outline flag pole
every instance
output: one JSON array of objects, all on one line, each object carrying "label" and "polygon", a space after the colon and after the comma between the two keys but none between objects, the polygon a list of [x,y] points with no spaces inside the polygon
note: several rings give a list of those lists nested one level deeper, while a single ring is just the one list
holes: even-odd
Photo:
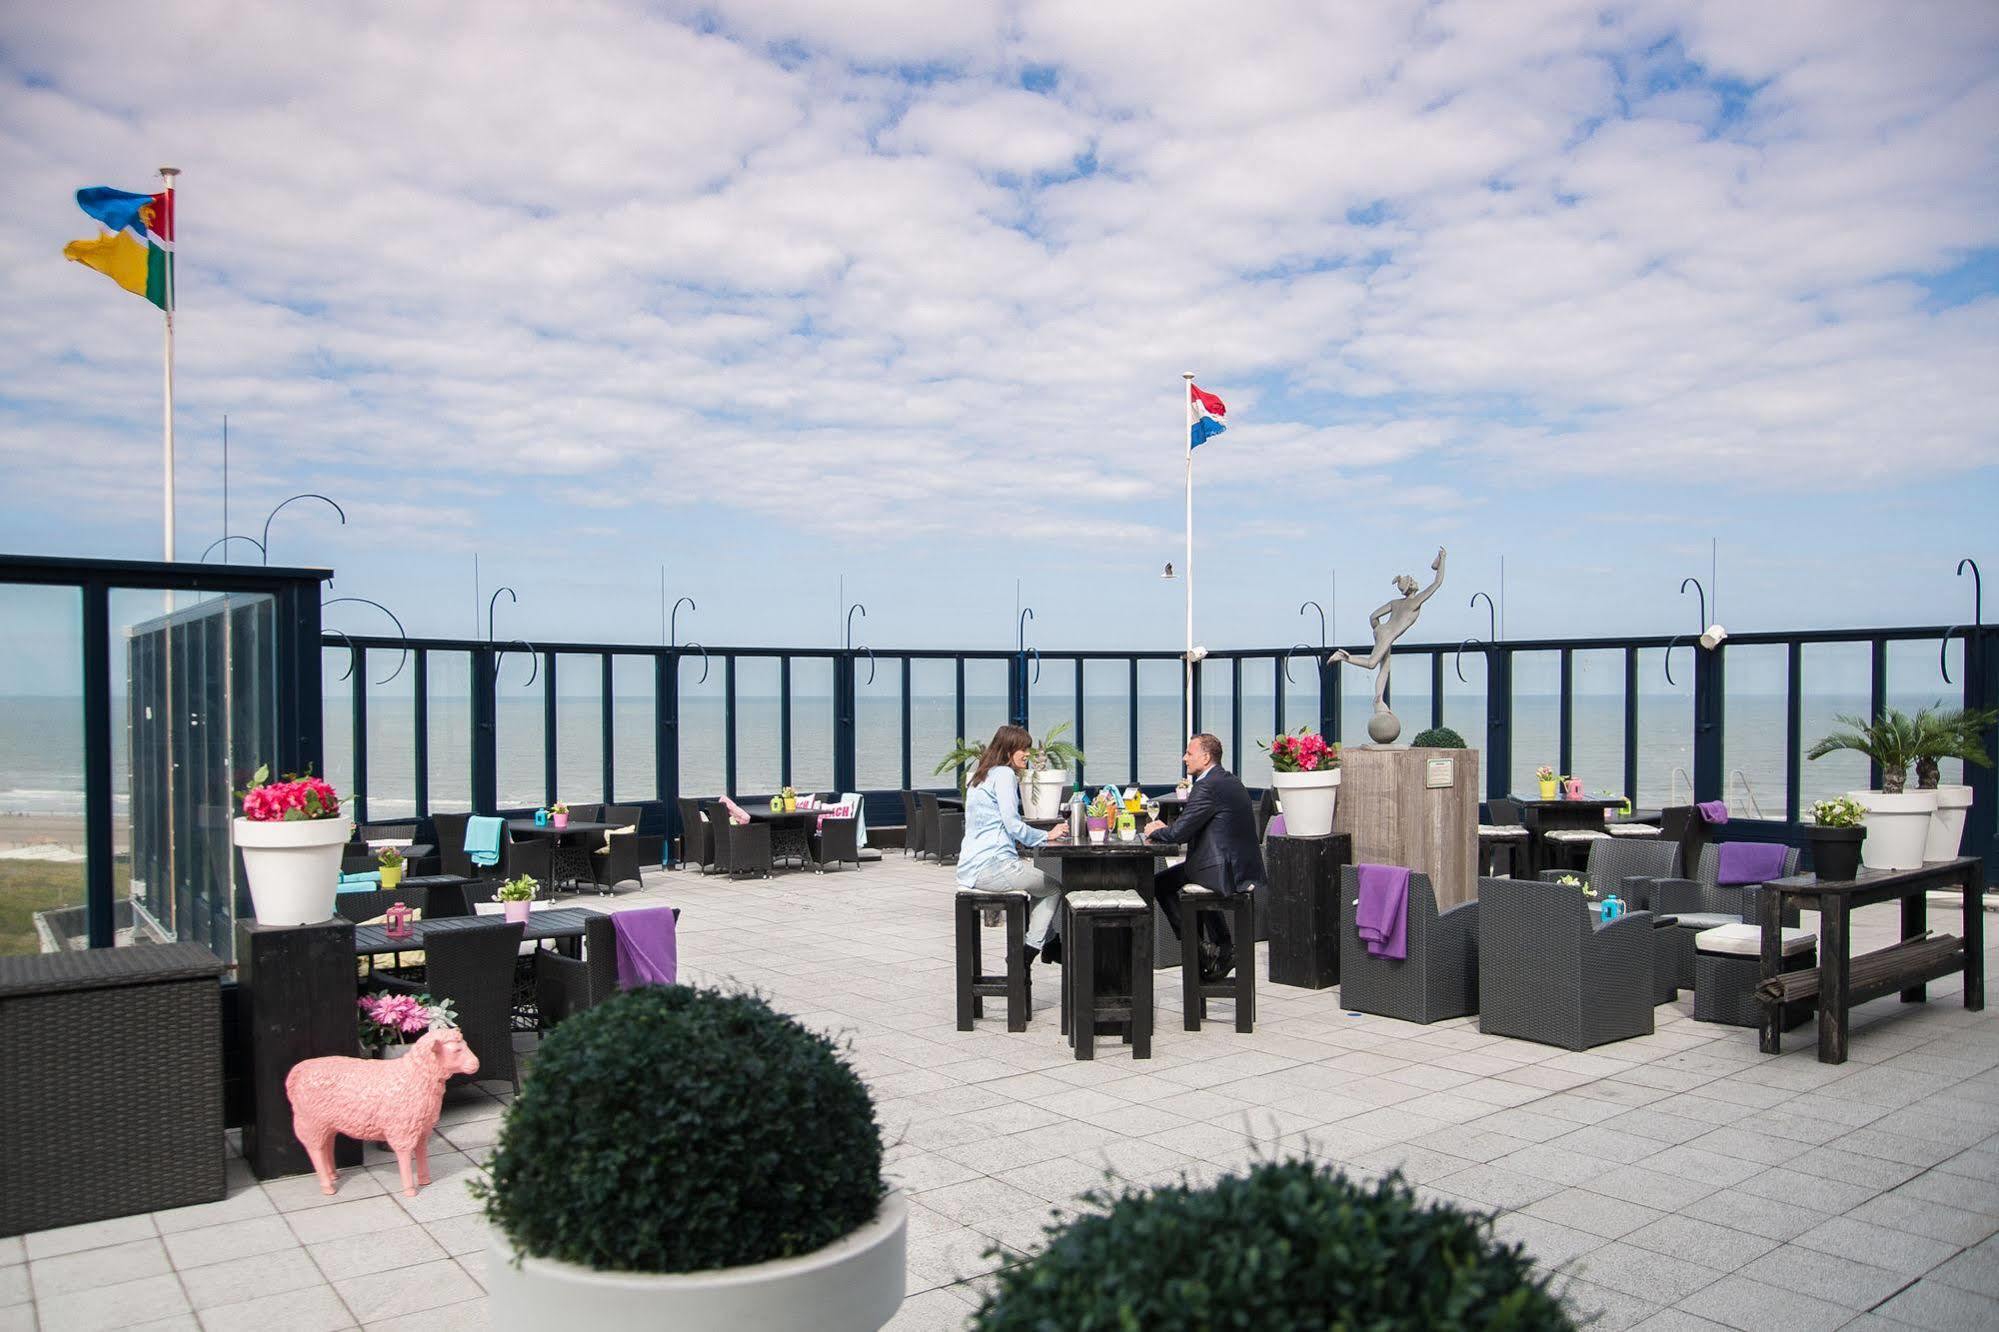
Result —
[{"label": "flag pole", "polygon": [[158,169],[164,183],[167,230],[170,241],[166,259],[166,303],[164,311],[164,402],[163,435],[164,468],[163,513],[164,559],[171,563],[175,558],[175,454],[174,431],[174,328],[177,228],[174,221],[175,205],[175,178],[181,173],[177,167],[164,166]]},{"label": "flag pole", "polygon": [[1184,716],[1183,744],[1193,736],[1194,690],[1193,655],[1194,641],[1193,618],[1193,578],[1192,429],[1195,421],[1192,391],[1194,372],[1183,372],[1183,403],[1185,419],[1183,431],[1183,443],[1185,454],[1185,648],[1183,672]]}]

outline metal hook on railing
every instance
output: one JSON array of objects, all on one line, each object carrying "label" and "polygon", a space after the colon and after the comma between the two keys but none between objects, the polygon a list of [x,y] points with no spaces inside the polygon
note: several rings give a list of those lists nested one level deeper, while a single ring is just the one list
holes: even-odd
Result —
[{"label": "metal hook on railing", "polygon": [[230,534],[218,539],[210,544],[202,553],[197,562],[204,562],[209,554],[219,547],[224,546],[227,542],[238,540],[245,541],[257,547],[260,553],[260,557],[264,555],[264,546],[254,538],[240,534]]},{"label": "metal hook on railing", "polygon": [[1034,671],[1031,684],[1038,684],[1040,671],[1040,656],[1038,649],[1030,648],[1024,653],[1027,657],[1032,658],[1034,665]]},{"label": "metal hook on railing", "polygon": [[324,635],[328,637],[335,637],[341,640],[350,651],[350,659],[347,669],[339,679],[344,681],[352,677],[359,650],[346,633],[338,630],[323,630]]},{"label": "metal hook on railing", "polygon": [[1690,576],[1683,579],[1680,588],[1680,594],[1684,596],[1689,584],[1692,584],[1699,598],[1699,621],[1697,627],[1698,633],[1705,633],[1708,627],[1708,623],[1705,588],[1696,577]]},{"label": "metal hook on railing", "polygon": [[1663,660],[1665,676],[1668,684],[1677,687],[1677,682],[1674,678],[1671,671],[1671,653],[1674,647],[1686,641],[1684,635],[1675,635],[1669,641],[1664,650]]},{"label": "metal hook on railing", "polygon": [[690,610],[698,610],[698,606],[690,596],[683,595],[674,602],[669,619],[669,647],[677,646],[677,617],[681,604],[685,603]]},{"label": "metal hook on railing", "polygon": [[697,684],[704,684],[709,674],[709,655],[706,649],[697,642],[690,642],[686,647],[700,652],[703,663],[703,670]]},{"label": "metal hook on railing", "polygon": [[1310,644],[1300,642],[1295,644],[1280,657],[1280,662],[1286,681],[1290,683],[1296,683],[1290,672],[1290,660],[1301,652],[1314,657],[1316,661],[1323,650],[1323,646],[1315,651]]},{"label": "metal hook on railing", "polygon": [[392,673],[376,684],[386,684],[392,682],[400,673],[407,661],[410,650],[406,631],[399,618],[385,605],[367,598],[352,596],[345,596],[330,599],[322,603],[322,608],[343,602],[366,604],[372,606],[386,614],[395,625],[402,644],[398,665]]},{"label": "metal hook on railing", "polygon": [[1326,613],[1321,605],[1315,600],[1308,599],[1299,606],[1298,614],[1303,615],[1308,606],[1317,612],[1319,624],[1319,650],[1322,655],[1326,648],[1327,627]]},{"label": "metal hook on railing", "polygon": [[346,525],[347,520],[344,511],[339,504],[325,495],[313,491],[291,496],[279,503],[266,518],[262,532],[262,540],[258,543],[263,556],[263,562],[268,566],[268,540],[271,523],[279,511],[293,502],[305,499],[316,499],[330,506],[339,517],[341,525]]},{"label": "metal hook on railing", "polygon": [[[1982,577],[1978,566],[1973,558],[1965,557],[1958,562],[1956,574],[1961,577],[1968,566],[1974,579],[1974,618],[1971,628],[1982,628]],[[1953,684],[1948,667],[1948,646],[1951,639],[1959,630],[1967,626],[1954,625],[1947,629],[1939,646],[1940,673],[1945,684]]]},{"label": "metal hook on railing", "polygon": [[1017,651],[1026,652],[1025,637],[1025,625],[1028,620],[1035,618],[1035,613],[1031,607],[1023,607],[1017,620]]},{"label": "metal hook on railing", "polygon": [[860,653],[865,653],[870,663],[870,673],[865,685],[872,687],[876,677],[876,659],[872,649],[864,646],[856,651]]},{"label": "metal hook on railing", "polygon": [[1463,674],[1461,658],[1463,651],[1467,645],[1482,642],[1474,636],[1462,640],[1454,653],[1453,667],[1456,674],[1461,683],[1469,683],[1468,678]]},{"label": "metal hook on railing", "polygon": [[506,652],[517,646],[526,650],[531,659],[531,673],[523,688],[532,687],[538,675],[540,650],[527,641],[515,639],[498,648],[494,655],[494,675],[496,684],[500,673],[501,662]]},{"label": "metal hook on railing", "polygon": [[853,651],[852,618],[857,611],[865,620],[867,613],[865,605],[857,602],[848,607],[845,614],[843,648],[849,652]]},{"label": "metal hook on railing", "polygon": [[501,586],[495,590],[489,599],[488,616],[488,644],[492,643],[494,639],[494,628],[495,606],[499,595],[503,592],[507,594],[513,604],[518,604],[518,596],[510,586]]},{"label": "metal hook on railing", "polygon": [[[1478,601],[1483,598],[1487,603],[1488,609],[1488,642],[1497,641],[1498,636],[1495,605],[1492,597],[1487,593],[1483,591],[1473,594],[1468,603],[1468,608],[1475,608]],[[1467,639],[1467,642],[1475,640]]]}]

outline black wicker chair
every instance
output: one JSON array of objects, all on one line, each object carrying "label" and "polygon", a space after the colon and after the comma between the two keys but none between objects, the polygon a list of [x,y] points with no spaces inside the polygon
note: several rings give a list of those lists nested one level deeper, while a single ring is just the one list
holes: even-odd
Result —
[{"label": "black wicker chair", "polygon": [[[599,914],[585,924],[584,955],[579,959],[548,949],[537,950],[533,958],[536,1001],[543,1033],[564,1019],[607,1000],[617,989],[616,930],[612,914]],[[680,916],[680,908],[671,908],[676,922]]]},{"label": "black wicker chair", "polygon": [[475,877],[477,872],[465,850],[466,827],[471,815],[467,813],[433,813],[431,817],[440,873],[468,878]]},{"label": "black wicker chair", "polygon": [[[1658,839],[1643,840],[1610,838],[1593,842],[1589,849],[1587,865],[1583,875],[1599,901],[1612,894],[1618,895],[1631,909],[1648,910],[1657,909],[1652,899],[1652,886],[1657,880],[1674,878],[1679,872],[1678,844]],[[1542,870],[1539,878],[1553,880],[1576,870]]]},{"label": "black wicker chair", "polygon": [[1580,1050],[1654,1032],[1654,961],[1653,918],[1649,912],[1632,912],[1604,925],[1593,922],[1585,896],[1574,888],[1542,881],[1482,877],[1479,888],[1479,1024],[1481,1032]]},{"label": "black wicker chair", "polygon": [[568,807],[571,820],[580,823],[609,821],[603,818],[604,806],[600,804],[573,804]]},{"label": "black wicker chair", "polygon": [[690,864],[700,867],[704,875],[713,864],[708,822],[702,812],[704,802],[691,798],[680,798],[677,803],[681,829],[679,862],[683,867]]},{"label": "black wicker chair", "polygon": [[554,891],[554,841],[548,838],[533,836],[515,838],[510,832],[502,845],[502,870],[504,878],[511,879],[526,875],[535,879],[540,886],[538,896],[545,898],[552,896]]},{"label": "black wicker chair", "polygon": [[[1757,917],[1756,885],[1722,885],[1718,882],[1720,849],[1717,843],[1701,844],[1694,878],[1659,878],[1649,884],[1652,911],[1678,916],[1679,924],[1674,944],[1675,984],[1685,988],[1696,988],[1696,963],[1695,936],[1705,929],[1747,921],[1753,923]],[[1796,874],[1800,852],[1788,848],[1783,861],[1784,875]],[[1782,925],[1796,927],[1799,923],[1798,907],[1788,904],[1782,913]]]},{"label": "black wicker chair", "polygon": [[451,1000],[469,1048],[479,1060],[478,1081],[506,1079],[519,1089],[519,1074],[512,1045],[515,969],[526,925],[498,920],[491,923],[434,933],[423,941],[427,972],[420,983],[378,976],[376,984],[386,989],[427,993],[435,1000]]},{"label": "black wicker chair", "polygon": [[918,793],[912,790],[904,790],[902,794],[905,812],[904,850],[906,855],[922,856],[927,849],[927,835],[928,829],[924,804]]},{"label": "black wicker chair", "polygon": [[1478,901],[1469,901],[1440,913],[1429,876],[1415,871],[1409,875],[1405,960],[1371,956],[1354,926],[1358,892],[1358,869],[1350,864],[1341,869],[1339,938],[1341,1001],[1343,1008],[1426,1024],[1479,1011]]},{"label": "black wicker chair", "polygon": [[956,859],[962,844],[964,829],[964,814],[960,811],[943,809],[937,796],[919,792],[924,839],[923,850],[941,862]]},{"label": "black wicker chair", "polygon": [[1274,788],[1265,790],[1259,801],[1256,812],[1259,844],[1266,838],[1269,826],[1277,811],[1278,801]]},{"label": "black wicker chair", "polygon": [[770,878],[774,867],[769,824],[750,823],[738,825],[731,822],[726,808],[716,803],[704,811],[710,833],[711,851],[715,866],[733,879],[749,875]]},{"label": "black wicker chair", "polygon": [[[641,840],[636,832],[622,833],[607,831],[603,836],[601,845],[593,850],[589,857],[591,877],[601,895],[612,895],[615,884],[630,881],[643,886]],[[600,820],[617,828],[632,827],[635,831],[642,812],[637,806],[605,805],[602,809]]]},{"label": "black wicker chair", "polygon": [[837,818],[829,817],[820,819],[817,830],[810,835],[808,843],[811,860],[822,874],[829,864],[853,863],[857,868],[860,863],[858,835],[858,817]]}]

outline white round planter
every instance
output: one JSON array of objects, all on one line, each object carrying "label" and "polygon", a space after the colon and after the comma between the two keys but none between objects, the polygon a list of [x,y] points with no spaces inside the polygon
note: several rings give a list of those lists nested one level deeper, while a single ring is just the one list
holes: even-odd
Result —
[{"label": "white round planter", "polygon": [[1849,792],[1867,811],[1864,820],[1866,835],[1862,844],[1862,865],[1868,869],[1891,870],[1919,868],[1923,862],[1932,817],[1937,807],[1937,793],[1933,791],[1908,791],[1893,794],[1871,790]]},{"label": "white round planter", "polygon": [[1071,784],[1069,771],[1065,769],[1029,772],[1022,792],[1026,818],[1040,820],[1052,819],[1060,817],[1062,801]]},{"label": "white round planter", "polygon": [[1323,836],[1331,834],[1337,791],[1341,777],[1341,769],[1332,768],[1309,772],[1276,772],[1272,774],[1272,785],[1278,794],[1285,823],[1285,833],[1290,836]]},{"label": "white round planter", "polygon": [[234,844],[242,853],[257,923],[273,926],[292,926],[319,923],[333,917],[343,849],[353,826],[345,817],[283,821],[254,821],[238,817],[233,820]]},{"label": "white round planter", "polygon": [[1939,861],[1955,858],[1959,852],[1967,811],[1971,803],[1971,788],[1967,785],[1941,785],[1933,790],[1937,798],[1937,808],[1931,817],[1923,857],[1925,861]]},{"label": "white round planter", "polygon": [[874,1221],[814,1253],[737,1268],[667,1275],[599,1271],[560,1261],[524,1256],[516,1267],[511,1242],[496,1228],[488,1227],[487,1264],[488,1315],[495,1332],[545,1332],[550,1328],[590,1329],[594,1332],[636,1332],[670,1328],[687,1332],[761,1332],[808,1328],[821,1332],[873,1332],[894,1317],[904,1296],[907,1204],[899,1190],[885,1197]]}]

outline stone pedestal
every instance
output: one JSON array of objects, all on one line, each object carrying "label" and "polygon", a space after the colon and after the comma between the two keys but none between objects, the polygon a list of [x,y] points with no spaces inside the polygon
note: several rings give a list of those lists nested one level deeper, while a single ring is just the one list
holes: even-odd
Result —
[{"label": "stone pedestal", "polygon": [[1270,881],[1268,888],[1269,957],[1268,976],[1270,983],[1312,989],[1325,989],[1339,982],[1340,869],[1352,861],[1352,838],[1344,833],[1323,837],[1269,837],[1264,850]]},{"label": "stone pedestal", "polygon": [[1441,911],[1477,897],[1477,829],[1480,800],[1480,754],[1476,750],[1363,747],[1342,751],[1342,782],[1334,819],[1334,832],[1351,834],[1353,862],[1401,865],[1430,876]]},{"label": "stone pedestal", "polygon": [[[277,928],[240,920],[235,928],[241,1010],[247,1045],[247,1116],[243,1131],[243,1153],[254,1174],[263,1179],[309,1172],[313,1166],[293,1131],[291,1110],[284,1082],[294,1064],[321,1055],[357,1055],[356,974],[353,924],[335,920],[313,925]],[[342,1136],[335,1141],[336,1165],[360,1165],[361,1145]]]}]

